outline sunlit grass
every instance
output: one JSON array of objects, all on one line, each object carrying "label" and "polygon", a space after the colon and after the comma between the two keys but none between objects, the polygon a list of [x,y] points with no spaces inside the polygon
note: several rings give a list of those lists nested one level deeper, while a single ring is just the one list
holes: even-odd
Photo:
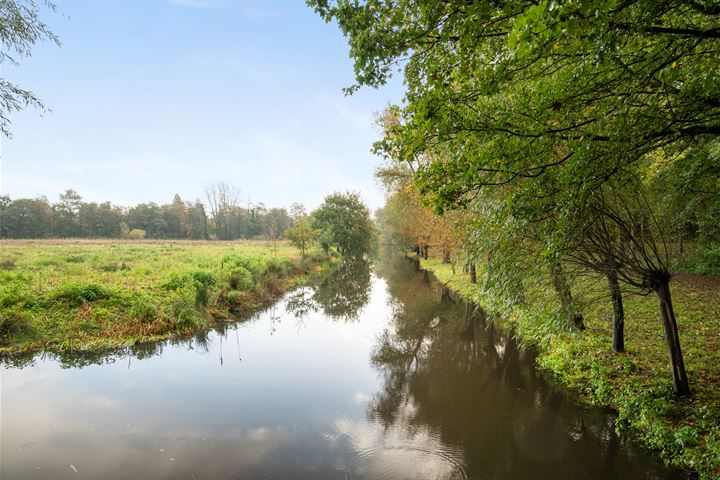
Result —
[{"label": "sunlit grass", "polygon": [[110,344],[125,345],[195,331],[215,320],[229,317],[232,313],[251,311],[306,275],[315,273],[324,259],[317,255],[303,261],[296,249],[283,242],[222,242],[146,241],[140,242],[79,240],[75,241],[3,241],[0,257],[0,352],[34,349],[89,349]]}]

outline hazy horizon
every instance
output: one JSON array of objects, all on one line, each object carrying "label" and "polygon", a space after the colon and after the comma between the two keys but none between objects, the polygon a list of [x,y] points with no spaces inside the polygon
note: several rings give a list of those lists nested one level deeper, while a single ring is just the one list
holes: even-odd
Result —
[{"label": "hazy horizon", "polygon": [[347,43],[336,25],[328,25],[303,2],[229,2],[211,1],[122,2],[98,3],[78,1],[57,3],[58,13],[45,15],[47,23],[63,44],[59,47],[46,43],[35,46],[33,56],[3,70],[7,79],[33,91],[51,111],[43,115],[31,109],[10,115],[12,139],[2,138],[0,190],[13,198],[43,196],[54,202],[65,189],[74,189],[87,201],[108,201],[125,207],[144,202],[169,203],[177,192],[184,200],[204,199],[204,186],[220,180],[240,188],[243,202],[261,202],[270,207],[286,207],[297,201],[313,209],[332,191],[358,191],[373,210],[382,204],[383,196],[372,175],[380,160],[369,152],[373,141],[380,137],[372,118],[388,104],[400,101],[403,87],[398,78],[382,90],[364,89],[346,98],[341,89],[355,83]]}]

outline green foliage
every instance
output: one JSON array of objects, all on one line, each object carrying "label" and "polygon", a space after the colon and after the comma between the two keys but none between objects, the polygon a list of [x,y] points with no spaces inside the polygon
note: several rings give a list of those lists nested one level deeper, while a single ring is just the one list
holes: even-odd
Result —
[{"label": "green foliage", "polygon": [[135,240],[139,240],[144,239],[146,234],[144,230],[137,228],[133,228],[133,229],[129,231],[127,238],[130,239]]},{"label": "green foliage", "polygon": [[[18,64],[18,59],[30,56],[33,48],[37,43],[48,41],[59,45],[59,40],[42,20],[41,10],[37,2],[31,2],[11,0],[3,0],[0,9],[2,28],[0,32],[2,47],[0,51],[0,63]],[[10,138],[10,127],[9,113],[30,106],[43,111],[44,107],[41,101],[31,92],[22,88],[0,77],[0,134]],[[52,2],[48,1],[43,3],[45,7],[51,11],[55,11],[55,6]]]},{"label": "green foliage", "polygon": [[321,231],[319,241],[324,251],[328,251],[331,246],[336,247],[341,255],[346,255],[354,257],[362,257],[371,251],[374,238],[374,226],[368,209],[362,201],[357,193],[348,192],[344,194],[338,193],[327,196],[321,206],[313,212],[313,223],[315,228]]},{"label": "green foliage", "polygon": [[151,297],[144,295],[137,295],[132,300],[127,314],[132,318],[137,319],[144,323],[149,323],[153,321],[157,318],[159,310],[158,307]]},{"label": "green foliage", "polygon": [[65,257],[65,261],[69,263],[82,263],[86,261],[86,257],[83,255],[72,255]]},{"label": "green foliage", "polygon": [[112,293],[102,285],[94,283],[70,283],[64,285],[51,294],[50,299],[65,301],[72,306],[79,306],[85,303],[111,298]]},{"label": "green foliage", "polygon": [[296,219],[295,225],[287,230],[286,235],[289,241],[300,250],[303,257],[305,257],[307,251],[317,239],[319,232],[312,228],[311,220],[307,216]]},{"label": "green foliage", "polygon": [[[42,243],[25,243],[12,242],[3,245],[4,253],[15,260],[15,270],[0,270],[0,317],[4,322],[0,352],[14,352],[30,349],[91,349],[97,346],[119,345],[167,337],[179,332],[188,333],[208,326],[213,318],[227,318],[229,311],[250,311],[287,288],[289,283],[321,269],[316,268],[327,259],[312,254],[302,261],[297,250],[285,243],[273,248],[258,244],[198,243],[170,246],[166,243],[70,242],[54,241]],[[65,260],[83,258],[82,262]],[[131,260],[133,268],[126,267]]]},{"label": "green foliage", "polygon": [[254,288],[255,284],[253,276],[251,272],[245,268],[241,266],[236,266],[230,274],[229,279],[229,285],[231,289],[236,290],[249,290]]},{"label": "green foliage", "polygon": [[[610,352],[611,324],[607,320],[611,312],[609,302],[597,302],[585,305],[587,329],[582,335],[559,330],[553,324],[557,310],[546,290],[539,285],[529,290],[524,302],[508,307],[503,296],[484,288],[482,284],[469,284],[467,276],[453,271],[453,266],[432,259],[421,260],[423,268],[428,268],[441,280],[466,298],[481,304],[518,335],[522,343],[538,348],[537,364],[560,383],[576,392],[587,402],[613,408],[618,411],[618,428],[632,430],[646,445],[659,453],[664,460],[678,466],[697,470],[704,479],[713,479],[720,466],[720,353],[712,340],[720,335],[720,284],[711,281],[698,284],[673,282],[673,295],[685,347],[687,368],[694,385],[693,399],[674,398],[671,382],[667,375],[667,354],[662,330],[657,328],[659,324],[655,299],[643,296],[629,296],[625,300],[627,353],[619,354]],[[593,279],[585,279],[574,286],[587,297],[600,297],[602,287]]]},{"label": "green foliage", "polygon": [[720,276],[720,243],[701,247],[695,252],[687,258],[683,259],[678,263],[677,268],[679,271],[704,275]]}]

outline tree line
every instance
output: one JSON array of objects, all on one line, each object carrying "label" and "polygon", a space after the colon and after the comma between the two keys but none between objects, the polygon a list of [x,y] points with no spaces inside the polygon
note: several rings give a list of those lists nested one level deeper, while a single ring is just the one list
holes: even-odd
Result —
[{"label": "tree line", "polygon": [[[177,194],[169,204],[142,203],[126,208],[107,202],[87,202],[73,189],[60,194],[57,202],[52,203],[45,197],[12,199],[8,196],[0,196],[0,238],[135,238],[204,240],[209,239],[233,240],[237,239],[262,238],[274,239],[282,237],[293,222],[286,208],[267,208],[261,203],[244,206],[221,199],[217,201],[211,192],[207,201],[185,201]],[[226,185],[222,188],[233,188]]]},{"label": "tree line", "polygon": [[66,190],[55,203],[50,203],[46,197],[12,199],[8,196],[0,196],[0,238],[32,239],[37,238],[96,238],[226,240],[266,238],[271,241],[286,238],[299,248],[303,256],[317,243],[325,251],[335,248],[342,256],[362,256],[371,250],[375,236],[375,229],[368,209],[356,192],[329,194],[317,209],[309,213],[302,204],[294,203],[289,211],[284,208],[267,208],[261,203],[240,204],[240,191],[227,183],[216,183],[206,187],[206,203],[184,201],[177,193],[170,204],[142,203],[129,208],[120,207],[109,202],[85,202],[75,190]]},{"label": "tree line", "polygon": [[585,0],[574,2],[498,2],[309,0],[324,20],[336,22],[348,39],[358,82],[346,90],[350,93],[363,86],[380,87],[399,70],[407,89],[402,104],[390,107],[379,119],[385,133],[374,149],[388,161],[378,173],[388,191],[388,205],[378,214],[393,231],[425,256],[430,246],[442,249],[446,262],[458,258],[471,277],[511,305],[526,302],[528,287],[545,281],[555,291],[566,328],[583,330],[582,309],[573,290],[576,276],[590,273],[605,278],[613,309],[613,351],[624,351],[622,293],[629,290],[657,296],[662,328],[665,334],[675,393],[684,397],[690,393],[670,291],[672,247],[682,248],[687,240],[717,243],[720,238],[720,12],[717,1]]}]

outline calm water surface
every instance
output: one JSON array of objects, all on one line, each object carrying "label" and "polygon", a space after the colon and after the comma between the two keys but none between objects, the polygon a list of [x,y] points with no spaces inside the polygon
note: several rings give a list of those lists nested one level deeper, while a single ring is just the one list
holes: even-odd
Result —
[{"label": "calm water surface", "polygon": [[550,386],[534,372],[532,352],[520,350],[512,338],[485,324],[486,313],[457,300],[409,261],[402,259],[368,268],[367,264],[341,270],[322,284],[293,291],[271,308],[247,321],[219,326],[216,330],[194,338],[100,355],[4,359],[2,372],[1,437],[2,479],[389,479],[682,479],[632,442],[613,433],[613,418],[606,411],[582,409],[567,396]]}]

